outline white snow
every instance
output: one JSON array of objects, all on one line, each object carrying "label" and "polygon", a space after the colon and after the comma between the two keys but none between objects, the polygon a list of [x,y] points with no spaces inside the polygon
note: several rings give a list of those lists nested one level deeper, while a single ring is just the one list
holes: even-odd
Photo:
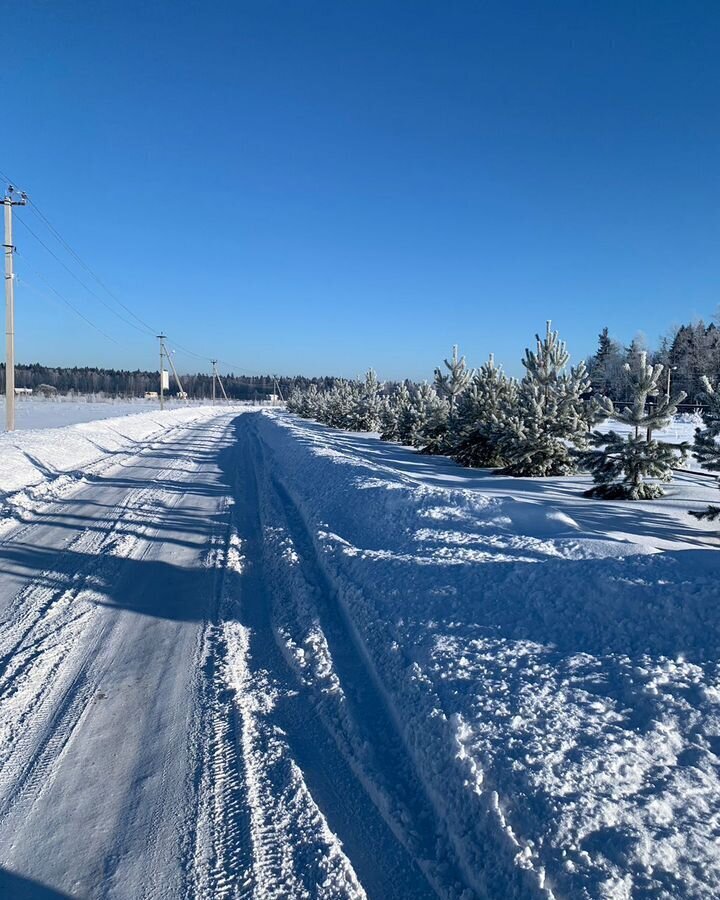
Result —
[{"label": "white snow", "polygon": [[[86,422],[159,411],[159,401],[139,398],[127,399],[104,398],[93,395],[62,395],[55,397],[44,397],[38,396],[18,397],[15,404],[16,420],[16,430],[21,431],[61,427]],[[164,410],[185,409],[189,406],[208,405],[210,404],[166,398]],[[5,397],[0,395],[0,422],[5,423]]]},{"label": "white snow", "polygon": [[[720,779],[719,630],[717,527],[691,519],[686,511],[718,499],[714,481],[679,472],[665,499],[648,503],[598,502],[582,497],[588,478],[511,479],[459,468],[448,460],[426,457],[366,435],[343,433],[282,415],[262,415],[260,434],[273,453],[273,466],[313,535],[321,563],[363,640],[427,786],[441,808],[460,850],[490,885],[517,883],[518,894],[566,897],[716,897],[720,889]],[[497,851],[488,859],[488,841]]]},{"label": "white snow", "polygon": [[341,433],[274,410],[256,414],[200,406],[0,435],[2,526],[0,553],[0,895],[33,890],[113,898],[409,898],[650,898],[715,898],[720,892],[720,604],[717,524],[696,522],[686,511],[718,500],[716,482],[691,471],[678,472],[663,500],[639,503],[587,500],[587,477],[513,479],[468,469],[360,434]]},{"label": "white snow", "polygon": [[[218,407],[179,405],[162,412],[158,409],[137,413],[138,404],[131,404],[125,409],[120,404],[105,404],[102,409],[113,410],[114,418],[104,418],[95,411],[90,420],[76,424],[53,427],[43,427],[0,434],[0,532],[13,522],[16,511],[31,507],[36,501],[46,501],[57,497],[108,466],[118,463],[122,454],[134,452],[138,445],[153,438],[212,418],[229,410]],[[43,411],[39,414],[40,421],[47,422],[46,409],[53,407],[71,407],[69,419],[77,419],[75,406],[69,403],[38,401]],[[238,413],[243,407],[231,407]],[[136,414],[128,414],[132,408]]]}]

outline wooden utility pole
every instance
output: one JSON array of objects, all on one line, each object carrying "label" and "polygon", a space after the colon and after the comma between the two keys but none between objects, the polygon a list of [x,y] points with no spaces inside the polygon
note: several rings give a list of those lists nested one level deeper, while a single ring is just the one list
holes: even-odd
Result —
[{"label": "wooden utility pole", "polygon": [[12,238],[12,207],[27,204],[27,198],[24,192],[18,193],[10,184],[3,200],[5,237],[4,241],[5,259],[6,336],[6,367],[5,376],[6,404],[6,430],[11,433],[15,428],[15,365],[14,342],[14,283],[13,260],[14,248]]}]

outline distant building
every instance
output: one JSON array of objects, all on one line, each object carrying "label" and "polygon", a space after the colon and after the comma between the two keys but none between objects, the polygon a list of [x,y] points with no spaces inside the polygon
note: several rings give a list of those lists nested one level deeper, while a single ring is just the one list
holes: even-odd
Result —
[{"label": "distant building", "polygon": [[146,391],[143,397],[147,400],[154,400],[158,399],[159,395],[160,394],[156,391]]},{"label": "distant building", "polygon": [[28,396],[33,394],[33,388],[15,387],[14,390],[16,396]]}]

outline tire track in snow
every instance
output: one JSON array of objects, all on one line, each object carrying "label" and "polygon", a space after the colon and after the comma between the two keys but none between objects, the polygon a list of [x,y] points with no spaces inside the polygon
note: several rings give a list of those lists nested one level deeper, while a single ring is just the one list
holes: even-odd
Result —
[{"label": "tire track in snow", "polygon": [[[367,653],[320,561],[311,535],[298,508],[275,474],[277,470],[267,458],[254,424],[247,424],[256,449],[252,457],[260,462],[267,494],[263,506],[268,528],[284,532],[305,585],[294,583],[290,590],[303,590],[315,612],[316,620],[337,684],[335,709],[326,696],[320,700],[341,751],[345,753],[368,787],[396,835],[418,861],[440,896],[465,898],[484,895],[473,873],[458,856],[443,819],[434,806],[402,737],[401,730]],[[269,543],[270,564],[276,571],[275,583],[281,584],[283,580],[277,570],[288,562],[273,552],[277,549],[277,541]],[[282,593],[275,602],[283,603]]]},{"label": "tire track in snow", "polygon": [[235,466],[238,480],[233,520],[236,532],[231,541],[242,554],[240,571],[225,567],[229,602],[223,624],[228,656],[228,674],[236,696],[253,853],[252,885],[247,894],[255,898],[316,897],[375,897],[384,899],[437,896],[406,848],[398,841],[321,718],[314,697],[289,665],[273,626],[271,611],[273,573],[265,564],[259,506],[263,472],[256,457],[258,448],[241,424],[237,429],[241,459]]},{"label": "tire track in snow", "polygon": [[[271,662],[263,654],[264,641],[255,629],[240,621],[242,608],[251,602],[246,574],[256,566],[252,549],[233,526],[225,536],[224,546],[214,545],[207,561],[218,570],[218,615],[202,636],[198,654],[204,661],[198,692],[204,713],[190,740],[200,738],[196,757],[202,768],[196,783],[198,816],[190,847],[185,896],[197,900],[235,897],[268,900],[272,898],[353,898],[359,900],[366,897],[335,835],[331,832],[311,796],[280,729],[270,719],[282,690],[264,666]],[[238,501],[247,516],[248,493],[240,491]]]},{"label": "tire track in snow", "polygon": [[[221,621],[224,604],[224,571],[229,550],[229,526],[226,521],[223,535],[213,535],[205,565],[215,571],[215,609],[211,618],[199,635],[195,655],[194,670],[196,674],[192,691],[196,713],[189,730],[190,766],[188,795],[193,798],[189,808],[194,813],[186,825],[183,843],[184,895],[188,900],[208,900],[247,895],[252,882],[252,854],[249,819],[240,750],[238,718],[232,693],[225,684],[221,674],[225,658]],[[228,497],[223,509],[227,513]]]},{"label": "tire track in snow", "polygon": [[[97,445],[103,453],[99,458],[75,471],[66,472],[61,470],[51,472],[41,469],[46,478],[37,484],[8,493],[0,492],[0,547],[10,541],[16,541],[33,529],[42,518],[42,513],[58,500],[71,498],[78,491],[117,468],[123,469],[146,454],[174,441],[179,433],[191,431],[198,423],[181,422],[169,425],[157,422],[159,432],[149,435],[141,449],[131,446],[120,449],[107,450]],[[110,429],[122,439],[137,443],[136,439],[131,438],[116,429]],[[22,515],[29,514],[39,516],[36,520],[25,522]]]},{"label": "tire track in snow", "polygon": [[[30,803],[48,783],[85,711],[89,708],[101,676],[98,654],[114,625],[114,619],[98,606],[105,598],[94,589],[96,583],[111,583],[124,557],[142,558],[150,547],[147,539],[159,529],[144,512],[163,496],[170,509],[180,498],[152,485],[169,471],[178,472],[177,465],[158,469],[150,485],[128,490],[111,514],[70,540],[56,555],[57,566],[44,571],[12,600],[0,643],[0,823],[5,819],[19,802]],[[19,544],[17,538],[33,526],[25,526],[3,544],[10,550]],[[133,533],[121,533],[125,526],[133,527]],[[188,475],[194,467],[179,472]],[[145,446],[136,456],[152,448]]]}]

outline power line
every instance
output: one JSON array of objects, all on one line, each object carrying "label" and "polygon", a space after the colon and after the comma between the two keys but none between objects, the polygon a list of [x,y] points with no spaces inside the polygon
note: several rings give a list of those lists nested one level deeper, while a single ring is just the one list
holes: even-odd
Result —
[{"label": "power line", "polygon": [[38,242],[84,289],[107,309],[122,321],[139,332],[145,333],[140,327],[120,313],[95,292],[35,233],[35,231],[24,221],[18,217],[16,219]]},{"label": "power line", "polygon": [[31,209],[45,224],[59,242],[72,256],[95,280],[112,299],[117,303],[150,333],[155,333],[156,330],[141,318],[114,293],[63,237],[55,227],[44,214],[33,200],[29,197],[29,204]]},{"label": "power line", "polygon": [[[30,208],[77,264],[81,266],[113,300],[136,321],[129,320],[85,283],[47,244],[26,222],[18,217],[16,219],[28,232],[72,277],[79,285],[119,319],[142,334],[156,336],[157,331],[130,308],[109,288],[101,278],[68,242],[33,200],[28,198]],[[116,340],[107,334],[79,310],[41,275],[34,273],[74,312],[106,338],[118,344]],[[170,341],[176,349],[189,356],[207,363],[213,362],[211,355],[199,354],[170,337]],[[217,359],[223,366],[250,376],[264,377],[263,373],[248,371],[245,367],[231,361]],[[0,170],[0,177],[10,183],[14,183],[7,175]]]},{"label": "power line", "polygon": [[[28,266],[30,272],[42,281],[62,302],[91,327],[107,339],[118,346],[122,346],[116,339],[109,335],[84,314],[70,301],[62,294],[40,273]],[[34,291],[41,296],[46,296],[34,286],[23,278],[18,278],[24,285]],[[26,257],[15,248],[15,253],[27,264]]]}]

